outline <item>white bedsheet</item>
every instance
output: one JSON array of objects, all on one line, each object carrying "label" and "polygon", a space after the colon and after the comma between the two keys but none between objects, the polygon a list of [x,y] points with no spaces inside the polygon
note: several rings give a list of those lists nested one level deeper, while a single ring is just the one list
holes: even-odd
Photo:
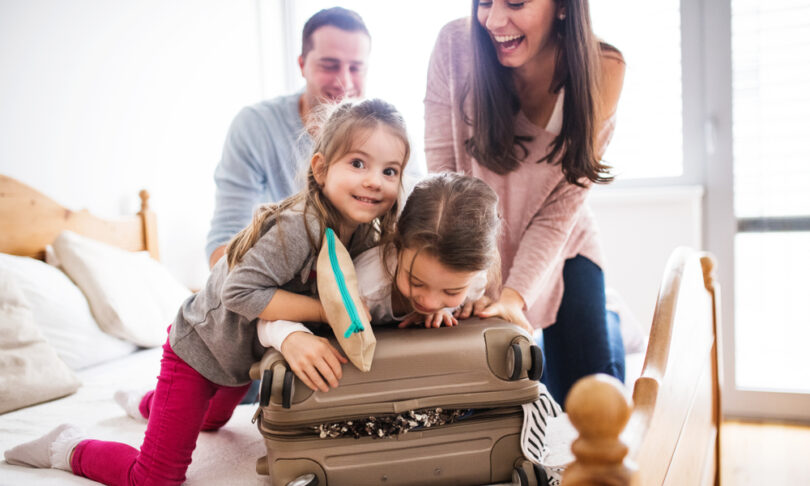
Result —
[{"label": "white bedsheet", "polygon": [[[120,441],[138,448],[142,441],[146,425],[128,417],[112,398],[116,388],[154,387],[159,369],[161,351],[159,347],[134,353],[121,359],[91,367],[78,373],[83,385],[74,395],[53,401],[0,415],[0,448],[4,451],[18,444],[43,435],[59,424],[68,422],[81,426],[95,439]],[[187,484],[268,485],[268,478],[255,473],[255,460],[266,453],[261,437],[251,419],[255,410],[254,405],[240,405],[227,425],[215,433],[201,433],[187,475]],[[1,459],[0,464],[0,485],[85,485],[97,483],[60,470],[30,468],[10,465]]]}]

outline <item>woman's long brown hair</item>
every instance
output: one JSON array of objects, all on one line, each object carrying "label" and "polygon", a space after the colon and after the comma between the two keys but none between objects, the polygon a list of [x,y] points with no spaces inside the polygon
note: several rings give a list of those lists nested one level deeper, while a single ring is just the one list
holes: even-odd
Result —
[{"label": "woman's long brown hair", "polygon": [[[600,62],[601,56],[608,52],[621,59],[619,51],[609,45],[598,41],[592,31],[587,0],[555,0],[558,7],[562,6],[565,13],[564,19],[554,18],[554,33],[560,41],[552,81],[552,90],[556,93],[564,87],[564,108],[561,132],[554,140],[548,154],[537,162],[560,163],[567,182],[581,186],[585,185],[584,180],[597,183],[608,183],[614,178],[608,174],[610,167],[600,161],[596,145],[599,118],[598,105]],[[472,81],[460,102],[460,109],[473,129],[473,136],[465,142],[467,153],[481,164],[496,173],[505,174],[514,170],[529,155],[525,144],[533,138],[529,135],[516,133],[515,118],[520,108],[520,103],[514,82],[512,69],[503,66],[499,61],[490,36],[477,20],[478,0],[472,0],[471,34],[473,54]],[[472,113],[465,113],[464,102],[468,95],[472,96]]]}]

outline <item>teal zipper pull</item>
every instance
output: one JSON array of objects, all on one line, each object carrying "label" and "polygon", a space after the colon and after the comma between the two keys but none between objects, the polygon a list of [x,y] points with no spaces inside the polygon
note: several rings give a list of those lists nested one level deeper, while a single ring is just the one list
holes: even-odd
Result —
[{"label": "teal zipper pull", "polygon": [[327,239],[328,253],[332,270],[338,285],[342,300],[351,320],[351,324],[344,334],[344,338],[349,338],[352,334],[364,331],[363,323],[360,319],[355,305],[348,291],[343,273],[339,266],[335,246],[335,232],[330,228],[326,228],[325,234]]}]

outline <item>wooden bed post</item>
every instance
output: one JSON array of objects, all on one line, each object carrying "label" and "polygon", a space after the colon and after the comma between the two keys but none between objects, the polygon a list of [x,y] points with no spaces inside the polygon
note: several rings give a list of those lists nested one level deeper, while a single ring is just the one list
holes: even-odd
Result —
[{"label": "wooden bed post", "polygon": [[150,196],[147,190],[142,190],[138,193],[141,200],[141,208],[137,215],[142,219],[143,231],[143,244],[145,248],[154,259],[159,261],[159,256],[157,236],[157,226],[155,213],[150,210],[148,202]]},{"label": "wooden bed post", "polygon": [[705,252],[700,255],[700,260],[705,286],[710,293],[713,301],[714,344],[712,350],[712,372],[716,378],[713,391],[714,399],[714,415],[713,419],[716,427],[715,469],[716,473],[715,480],[715,485],[721,485],[721,432],[723,419],[721,394],[723,373],[722,368],[722,356],[721,351],[722,335],[721,322],[719,313],[721,308],[720,295],[720,288],[715,279],[716,261],[711,253]]},{"label": "wooden bed post", "polygon": [[564,471],[562,485],[567,486],[592,485],[620,486],[629,485],[634,470],[625,459],[629,449],[619,437],[630,416],[632,407],[623,390],[621,382],[608,375],[600,374],[588,376],[578,381],[571,389],[565,402],[566,410],[570,420],[579,433],[579,437],[572,443],[572,451],[577,460]]}]

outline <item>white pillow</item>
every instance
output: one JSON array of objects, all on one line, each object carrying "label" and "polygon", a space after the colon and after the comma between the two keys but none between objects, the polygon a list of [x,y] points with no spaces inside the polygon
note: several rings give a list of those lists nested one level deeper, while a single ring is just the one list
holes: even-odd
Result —
[{"label": "white pillow", "polygon": [[607,287],[606,290],[606,310],[615,312],[618,316],[624,346],[626,355],[638,353],[646,353],[647,337],[634,313],[630,309],[618,292],[614,289]]},{"label": "white pillow", "polygon": [[53,243],[54,251],[65,273],[76,283],[86,296],[99,327],[107,333],[145,347],[159,346],[165,342],[167,337],[166,329],[173,321],[181,305],[191,292],[181,284],[161,265],[145,252],[130,252],[79,235],[69,231],[63,231]]},{"label": "white pillow", "polygon": [[57,356],[55,351],[43,338],[37,327],[28,304],[10,272],[0,270],[0,371],[0,414],[12,410],[61,397],[74,392],[81,385],[73,371]]},{"label": "white pillow", "polygon": [[5,278],[13,279],[30,307],[37,327],[65,363],[75,371],[95,364],[129,354],[137,349],[135,345],[107,335],[99,328],[90,311],[86,298],[79,289],[63,272],[38,260],[31,258],[15,256],[0,253],[0,268]]}]

